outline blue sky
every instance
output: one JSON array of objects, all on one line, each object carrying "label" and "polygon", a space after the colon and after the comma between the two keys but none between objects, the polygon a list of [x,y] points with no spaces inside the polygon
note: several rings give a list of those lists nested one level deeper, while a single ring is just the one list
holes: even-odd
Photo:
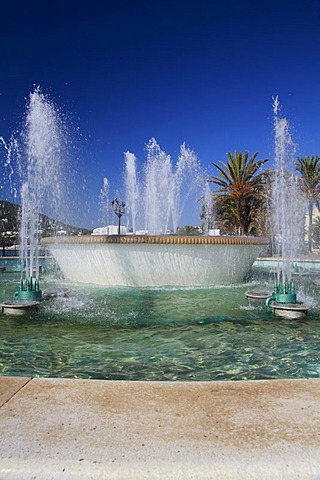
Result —
[{"label": "blue sky", "polygon": [[[295,1],[287,0],[196,0],[90,0],[57,0],[53,2],[13,0],[1,5],[0,52],[1,65],[0,86],[0,136],[7,138],[22,122],[27,98],[34,85],[39,85],[67,115],[75,147],[71,161],[75,174],[75,201],[68,221],[91,228],[98,225],[100,192],[104,177],[108,177],[111,184],[111,196],[121,185],[124,152],[129,150],[135,154],[141,163],[145,160],[144,146],[154,136],[162,148],[176,160],[183,141],[197,154],[202,167],[215,174],[209,163],[225,160],[227,151],[259,151],[259,157],[273,159],[272,97],[278,95],[282,106],[282,113],[291,122],[293,139],[298,145],[298,156],[320,155],[320,28],[320,3],[314,0]],[[198,224],[199,205],[189,208],[180,224]],[[4,188],[1,193],[11,200]]]}]

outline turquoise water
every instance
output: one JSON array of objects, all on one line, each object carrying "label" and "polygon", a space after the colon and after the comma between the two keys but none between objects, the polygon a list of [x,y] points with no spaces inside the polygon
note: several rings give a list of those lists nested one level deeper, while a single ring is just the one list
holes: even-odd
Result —
[{"label": "turquoise water", "polygon": [[[0,374],[18,376],[80,378],[123,380],[175,380],[179,381],[259,379],[320,377],[320,302],[319,287],[312,283],[312,277],[304,276],[298,279],[299,297],[309,305],[309,316],[302,320],[285,320],[267,312],[260,302],[248,301],[245,296],[245,290],[272,290],[272,278],[267,275],[242,285],[207,289],[189,290],[108,289],[99,287],[87,287],[60,282],[45,274],[41,280],[41,288],[68,286],[72,290],[68,298],[58,298],[42,302],[37,312],[21,317],[0,315]],[[19,279],[16,273],[0,272],[0,301],[9,300],[17,288]]]}]

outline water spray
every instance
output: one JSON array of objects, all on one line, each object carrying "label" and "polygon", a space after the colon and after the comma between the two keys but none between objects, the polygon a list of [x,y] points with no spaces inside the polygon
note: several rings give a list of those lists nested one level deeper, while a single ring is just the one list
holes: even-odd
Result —
[{"label": "water spray", "polygon": [[283,316],[294,318],[304,316],[307,312],[307,307],[297,300],[296,286],[291,277],[294,259],[297,255],[299,250],[299,235],[301,227],[300,218],[304,219],[304,205],[300,200],[299,190],[294,173],[294,163],[296,147],[291,137],[289,123],[286,118],[280,117],[280,104],[277,96],[273,100],[275,144],[275,175],[272,189],[273,209],[273,222],[275,246],[278,257],[278,265],[273,293],[266,299],[265,304],[267,308],[272,308],[274,313]]},{"label": "water spray", "polygon": [[42,293],[39,276],[40,269],[39,262],[41,231],[39,227],[40,223],[40,212],[44,213],[52,218],[57,218],[61,213],[62,202],[63,196],[61,190],[63,174],[62,163],[66,142],[66,133],[60,112],[50,99],[42,93],[40,87],[35,87],[34,91],[30,93],[28,100],[25,121],[22,130],[15,135],[15,139],[10,144],[12,148],[7,148],[8,165],[12,168],[11,161],[15,160],[19,177],[19,187],[21,199],[20,226],[20,258],[21,274],[19,288],[15,293],[13,301],[8,303],[11,310],[16,307],[22,311],[23,307],[36,306],[42,299]]}]

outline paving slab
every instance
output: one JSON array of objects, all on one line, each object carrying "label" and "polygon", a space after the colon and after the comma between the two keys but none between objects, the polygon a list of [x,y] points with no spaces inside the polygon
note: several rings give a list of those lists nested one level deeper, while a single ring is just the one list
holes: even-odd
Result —
[{"label": "paving slab", "polygon": [[0,377],[0,395],[7,387],[16,390],[0,408],[0,480],[113,479],[121,480],[132,479],[184,479],[233,479],[287,479],[320,480],[320,380],[289,380],[222,382],[141,382],[51,379],[21,379],[20,385],[7,377]]},{"label": "paving slab", "polygon": [[19,377],[0,377],[0,408],[5,403],[21,389],[27,383],[31,380],[31,378]]}]

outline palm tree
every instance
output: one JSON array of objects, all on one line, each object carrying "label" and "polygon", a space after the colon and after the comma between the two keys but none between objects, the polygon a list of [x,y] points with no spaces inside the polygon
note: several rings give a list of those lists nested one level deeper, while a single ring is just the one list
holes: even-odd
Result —
[{"label": "palm tree", "polygon": [[313,208],[315,204],[319,207],[320,191],[320,157],[316,156],[308,156],[304,157],[300,157],[297,159],[295,168],[301,175],[300,182],[301,188],[307,200],[308,204],[308,216],[309,220],[308,237],[308,247],[310,254],[312,251],[312,224]]},{"label": "palm tree", "polygon": [[248,150],[243,153],[235,151],[234,154],[227,152],[228,162],[219,161],[220,165],[212,162],[212,164],[220,173],[216,176],[210,176],[209,181],[219,186],[215,193],[223,195],[224,199],[225,210],[226,218],[232,218],[240,235],[244,235],[248,234],[263,200],[264,182],[264,173],[256,173],[259,169],[268,159],[255,160],[259,153],[257,151],[249,158]]}]

